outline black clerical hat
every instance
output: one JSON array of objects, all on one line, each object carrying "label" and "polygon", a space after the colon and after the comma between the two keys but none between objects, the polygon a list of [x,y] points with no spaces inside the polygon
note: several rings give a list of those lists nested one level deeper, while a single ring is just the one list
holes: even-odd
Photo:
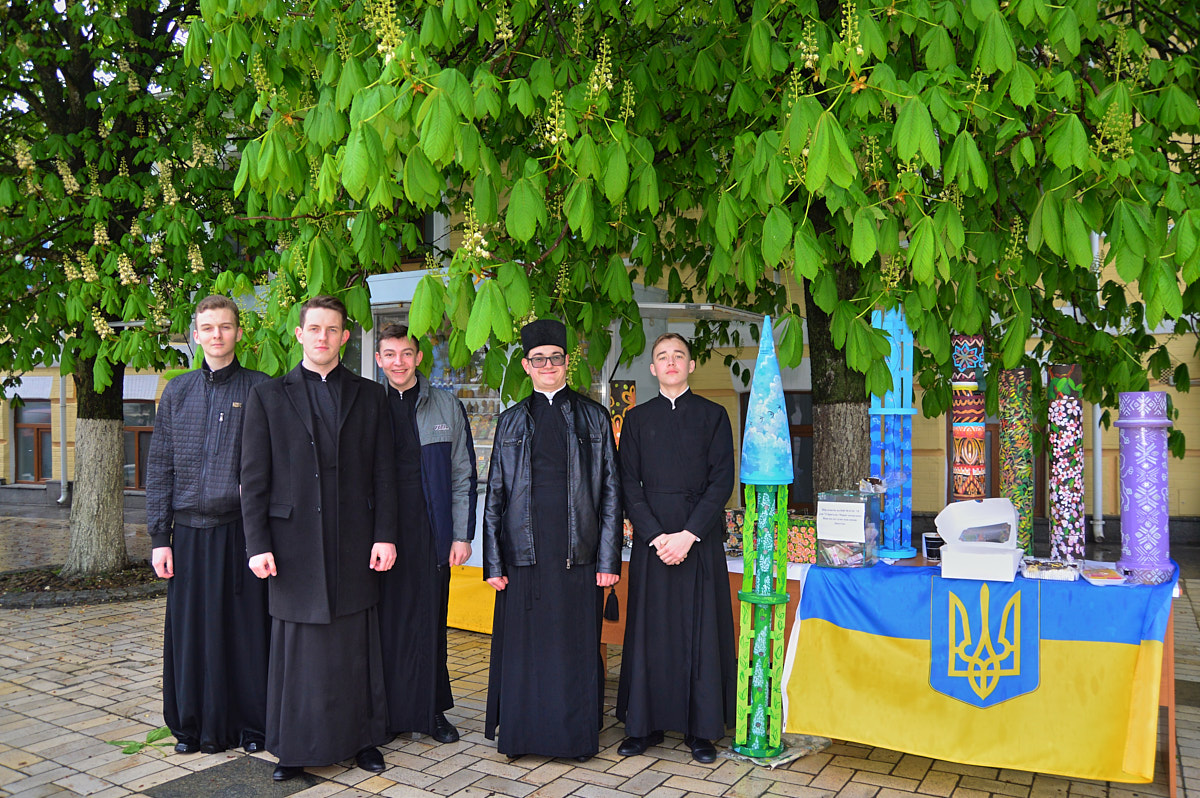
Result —
[{"label": "black clerical hat", "polygon": [[522,345],[526,354],[538,347],[548,345],[557,346],[562,349],[565,354],[567,350],[565,325],[556,319],[539,319],[528,324],[522,328],[521,335]]}]

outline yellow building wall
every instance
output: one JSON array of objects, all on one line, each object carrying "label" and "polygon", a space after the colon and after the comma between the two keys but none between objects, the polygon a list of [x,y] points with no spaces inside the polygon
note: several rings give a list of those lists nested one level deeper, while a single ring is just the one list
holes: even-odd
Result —
[{"label": "yellow building wall", "polygon": [[[51,479],[57,482],[61,477],[61,466],[63,431],[61,420],[59,393],[59,374],[56,366],[35,369],[21,376],[36,377],[53,377],[53,385],[50,396],[52,452],[53,462]],[[15,443],[13,431],[14,417],[12,402],[0,399],[0,476],[9,484],[15,483]],[[73,377],[68,376],[65,381],[66,411],[66,457],[68,480],[74,481],[77,414],[76,390]],[[159,377],[155,399],[157,405],[167,381]],[[128,371],[127,375],[152,375],[154,371]]]}]

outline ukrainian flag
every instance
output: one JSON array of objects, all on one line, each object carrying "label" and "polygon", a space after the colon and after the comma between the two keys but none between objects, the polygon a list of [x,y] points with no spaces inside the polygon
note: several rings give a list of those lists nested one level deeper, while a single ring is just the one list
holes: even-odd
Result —
[{"label": "ukrainian flag", "polygon": [[1159,586],[1093,586],[1088,583],[1017,579],[1012,583],[941,579],[936,568],[879,565],[863,569],[810,568],[788,649],[784,681],[787,732],[827,736],[950,761],[1110,781],[1151,782],[1153,777],[1163,645],[1175,581]]}]

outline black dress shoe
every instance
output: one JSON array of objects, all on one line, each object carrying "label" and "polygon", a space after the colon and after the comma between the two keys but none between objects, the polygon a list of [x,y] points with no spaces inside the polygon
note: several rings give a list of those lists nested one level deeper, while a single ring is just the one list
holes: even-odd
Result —
[{"label": "black dress shoe", "polygon": [[661,744],[664,739],[663,731],[654,731],[647,735],[642,737],[630,736],[624,739],[618,748],[618,754],[622,756],[631,756],[644,754],[646,750],[650,747]]},{"label": "black dress shoe", "polygon": [[582,755],[574,757],[574,760],[581,763],[589,761],[592,757],[589,755]]},{"label": "black dress shoe", "polygon": [[182,754],[190,754],[200,752],[200,745],[193,743],[181,742],[177,742],[174,748],[175,753]]},{"label": "black dress shoe", "polygon": [[285,781],[290,780],[299,776],[304,772],[303,767],[297,766],[289,766],[277,765],[272,774],[273,781]]},{"label": "black dress shoe", "polygon": [[357,753],[355,758],[357,766],[362,769],[374,773],[378,773],[382,772],[387,768],[382,755],[378,749],[374,747],[369,747]]},{"label": "black dress shoe", "polygon": [[249,754],[256,753],[263,750],[264,744],[260,741],[249,741],[244,746],[244,751]]},{"label": "black dress shoe", "polygon": [[693,760],[705,764],[714,762],[717,754],[715,746],[708,740],[687,735],[684,739],[685,744],[691,749]]},{"label": "black dress shoe", "polygon": [[438,743],[451,743],[459,741],[460,736],[457,730],[448,720],[442,712],[435,713],[433,734],[431,735]]}]

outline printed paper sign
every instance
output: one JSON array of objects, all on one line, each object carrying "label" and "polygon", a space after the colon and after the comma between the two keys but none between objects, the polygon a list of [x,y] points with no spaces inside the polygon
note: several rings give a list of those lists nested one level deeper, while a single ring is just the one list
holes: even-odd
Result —
[{"label": "printed paper sign", "polygon": [[865,518],[866,504],[858,502],[838,502],[818,501],[816,523],[818,539],[825,540],[865,543]]}]

